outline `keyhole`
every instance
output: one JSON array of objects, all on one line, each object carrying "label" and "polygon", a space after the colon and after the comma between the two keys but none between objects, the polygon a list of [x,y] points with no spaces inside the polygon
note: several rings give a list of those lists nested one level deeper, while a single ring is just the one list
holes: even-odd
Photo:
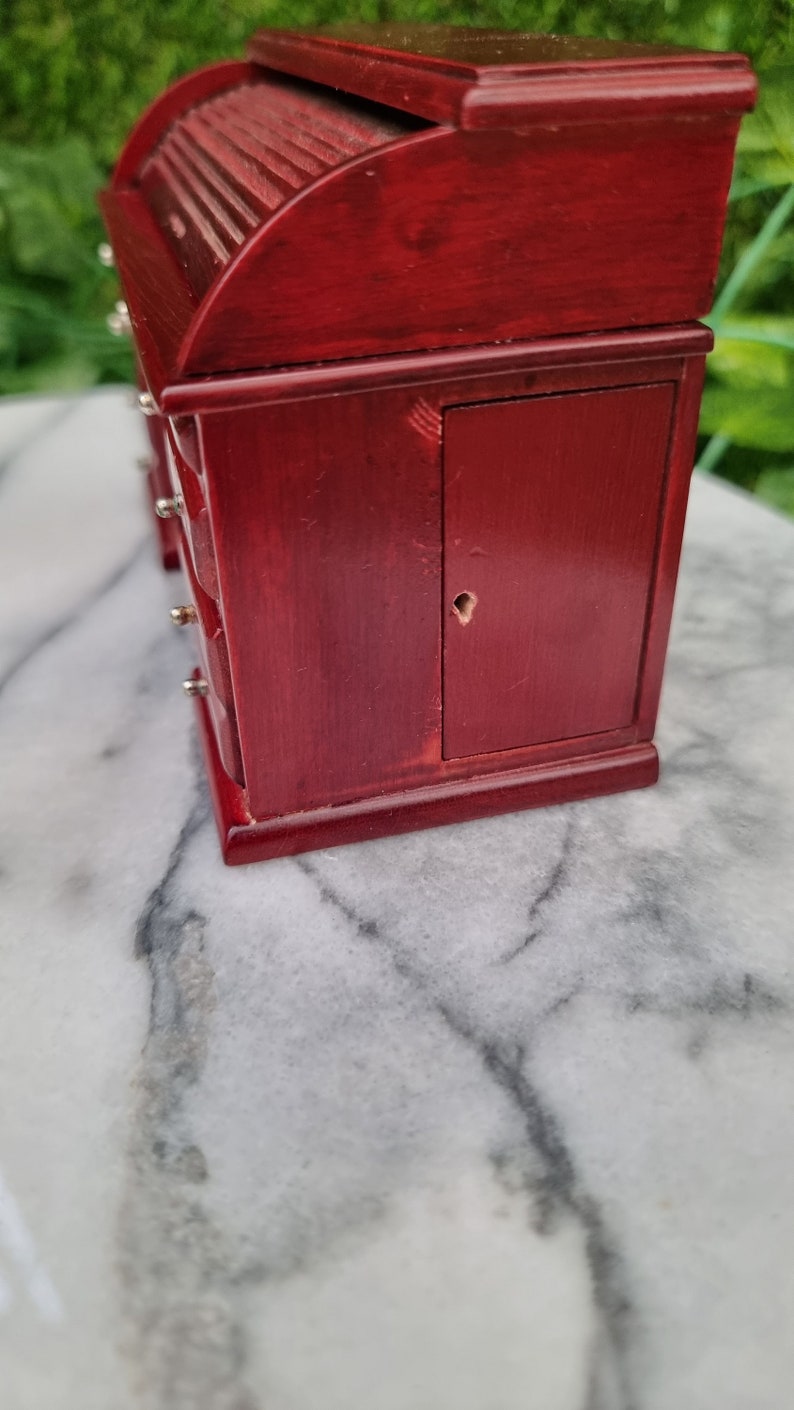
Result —
[{"label": "keyhole", "polygon": [[459,621],[461,625],[467,625],[472,619],[473,613],[477,603],[477,596],[470,592],[464,591],[457,595],[454,599],[452,605],[452,611]]}]

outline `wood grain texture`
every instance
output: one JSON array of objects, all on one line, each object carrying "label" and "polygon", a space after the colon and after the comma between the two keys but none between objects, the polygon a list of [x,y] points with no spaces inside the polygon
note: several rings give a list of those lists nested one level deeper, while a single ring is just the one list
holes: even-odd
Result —
[{"label": "wood grain texture", "polygon": [[[245,777],[239,740],[233,684],[226,637],[218,599],[218,575],[207,510],[199,477],[184,458],[175,440],[173,428],[169,425],[165,439],[165,459],[168,471],[167,495],[180,494],[184,502],[184,513],[178,518],[162,521],[172,531],[178,563],[186,581],[186,600],[195,608],[196,620],[192,629],[200,665],[197,672],[208,686],[206,704],[216,738],[218,755],[224,770],[238,785],[244,785]],[[189,427],[181,426],[182,439],[191,442]]]},{"label": "wood grain texture", "polygon": [[247,860],[651,783],[656,777],[655,729],[709,332],[692,321],[710,307],[739,118],[756,91],[744,58],[543,37],[394,28],[256,38],[251,51],[258,62],[195,75],[154,105],[129,142],[103,206],[128,304],[144,382],[156,400],[150,490],[167,483],[184,501],[184,514],[167,528],[194,602],[197,669],[208,688],[197,706],[225,859]]},{"label": "wood grain texture", "polygon": [[199,476],[202,472],[197,423],[193,415],[171,415],[168,419],[168,436],[175,450],[189,469]]},{"label": "wood grain texture", "polygon": [[180,343],[196,312],[197,300],[193,292],[146,204],[136,192],[108,190],[100,194],[99,203],[114,252],[119,277],[129,311],[136,350],[144,383],[158,402],[164,387],[174,380],[174,371],[178,363]]},{"label": "wood grain texture", "polygon": [[318,87],[261,74],[255,80],[215,96],[178,118],[142,166],[137,183],[195,291],[201,295],[246,239],[297,193],[327,172],[355,157],[414,132],[417,121],[383,110],[374,110]]},{"label": "wood grain texture", "polygon": [[743,112],[755,101],[755,83],[745,56],[563,36],[530,34],[439,25],[385,23],[377,25],[337,25],[311,31],[261,30],[250,41],[247,54],[256,62],[405,109],[435,121],[465,126],[524,124],[547,115],[550,105],[568,120],[608,110],[611,117],[630,116],[632,105],[641,94],[646,117],[662,112],[702,111]]},{"label": "wood grain texture", "polygon": [[381,787],[391,771],[403,777],[437,732],[439,707],[440,493],[437,443],[431,448],[405,426],[412,397],[398,394],[389,409],[365,396],[303,402],[300,408],[278,406],[201,418],[202,451],[238,707],[238,719],[252,811],[260,816],[340,800]]},{"label": "wood grain texture", "polygon": [[138,120],[125,143],[113,173],[112,185],[120,190],[134,182],[142,163],[150,154],[170,125],[178,116],[192,108],[211,95],[250,81],[257,73],[255,66],[245,61],[225,60],[194,71],[173,83],[149,105]]},{"label": "wood grain texture", "polygon": [[169,572],[179,567],[179,528],[173,521],[159,518],[154,511],[155,502],[160,498],[169,496],[172,492],[167,456],[165,418],[157,415],[144,419],[151,451],[145,480],[147,505],[155,527],[162,565]]},{"label": "wood grain texture", "polygon": [[683,536],[685,519],[695,453],[700,404],[705,371],[705,360],[696,358],[685,360],[677,393],[673,435],[671,440],[665,496],[660,517],[656,565],[648,608],[648,616],[637,706],[637,724],[642,737],[651,737],[654,732],[659,705]]},{"label": "wood grain texture", "polygon": [[171,493],[181,495],[184,508],[179,520],[179,529],[192,564],[192,571],[205,593],[211,598],[218,599],[218,572],[211,526],[200,476],[188,464],[175,444],[172,434],[167,441],[167,456],[172,488]]},{"label": "wood grain texture", "polygon": [[453,379],[458,383],[502,370],[534,376],[535,372],[579,361],[586,352],[586,378],[600,365],[625,358],[627,354],[648,364],[650,380],[654,380],[653,364],[682,354],[710,352],[714,339],[711,329],[699,323],[644,328],[631,333],[613,332],[588,335],[586,343],[574,336],[517,341],[505,344],[392,355],[324,364],[315,363],[282,369],[204,377],[167,386],[161,392],[161,408],[173,419],[194,418],[196,413],[254,407],[273,402],[296,402],[308,397],[332,396],[351,391],[363,392],[400,386],[420,387]]},{"label": "wood grain texture", "polygon": [[216,605],[203,591],[195,578],[190,557],[182,540],[180,544],[180,563],[187,583],[189,598],[198,613],[198,620],[192,631],[199,665],[194,675],[205,682],[208,688],[205,704],[215,738],[218,757],[225,774],[239,786],[245,786],[245,776],[239,740],[226,642]]},{"label": "wood grain texture", "polygon": [[712,300],[738,120],[721,118],[541,126],[531,133],[428,130],[360,157],[318,179],[266,221],[218,276],[185,333],[174,373],[190,375],[471,344],[688,321],[706,314]]},{"label": "wood grain texture", "polygon": [[[314,397],[198,416],[202,459],[251,814],[261,818],[390,792],[632,744],[640,738],[634,708],[649,596],[654,587],[660,487],[672,385],[680,380],[687,358],[631,359],[632,338],[623,335],[623,359],[602,364],[575,361],[532,371],[496,368],[475,378]],[[581,577],[583,544],[598,568],[600,601],[607,625],[590,649],[585,668],[604,677],[590,689],[591,719],[581,689],[573,741],[567,702],[558,698],[559,728],[488,741],[477,759],[442,758],[441,638],[448,605],[442,586],[442,434],[445,410],[467,401],[493,401],[500,411],[528,395],[543,405],[596,388],[601,410],[579,429],[590,467],[606,476],[596,493],[584,472],[574,482],[584,498],[581,511],[561,492],[559,561],[541,574],[540,591],[557,590],[559,649],[556,659],[559,687],[577,677],[570,646],[587,618],[575,586]],[[535,540],[530,500],[510,553],[531,552]],[[473,672],[483,711],[493,708],[486,671]],[[560,465],[541,460],[535,473],[549,485]],[[590,440],[597,433],[607,442],[600,461]],[[498,503],[509,504],[511,490],[493,488]],[[513,619],[517,641],[527,632],[527,622]],[[624,407],[622,397],[638,397],[637,409]],[[643,449],[640,424],[650,436],[650,449]],[[600,503],[615,507],[615,516],[600,513]],[[649,380],[667,385],[647,390]],[[648,668],[662,669],[655,655]]]},{"label": "wood grain texture", "polygon": [[218,750],[217,736],[206,700],[196,700],[199,734],[206,764],[215,819],[224,860],[228,865],[238,865],[427,828],[455,824],[505,813],[650,786],[658,780],[658,755],[652,743],[635,744],[594,756],[579,756],[524,770],[420,788],[364,800],[337,807],[326,807],[271,819],[252,818],[246,793],[230,779]]},{"label": "wood grain texture", "polygon": [[[674,398],[672,382],[649,386],[573,393],[455,408],[445,412],[444,495],[444,600],[443,751],[445,759],[480,754],[627,727],[633,719]],[[453,604],[464,592],[472,606],[462,613]]]},{"label": "wood grain texture", "polygon": [[[158,401],[165,388],[192,377],[434,349],[690,321],[706,314],[712,298],[739,116],[752,103],[754,81],[744,58],[488,32],[391,30],[372,30],[369,49],[362,49],[362,32],[316,36],[273,32],[255,40],[296,65],[299,79],[245,64],[204,71],[163,97],[130,140],[103,205],[148,386]],[[470,130],[432,126],[409,92],[412,76],[431,86],[449,82],[462,88]],[[398,108],[390,86],[409,82]],[[367,98],[350,95],[364,74]]]}]

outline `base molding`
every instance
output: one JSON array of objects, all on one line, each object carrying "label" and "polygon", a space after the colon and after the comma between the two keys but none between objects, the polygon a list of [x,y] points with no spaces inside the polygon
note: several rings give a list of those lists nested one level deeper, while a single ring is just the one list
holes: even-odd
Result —
[{"label": "base molding", "polygon": [[635,789],[656,783],[659,773],[658,753],[651,742],[628,745],[615,750],[446,783],[441,783],[268,819],[254,819],[248,811],[245,792],[228,777],[221,764],[206,702],[201,697],[196,700],[199,731],[210,783],[215,818],[225,863],[235,865],[276,858],[333,846]]}]

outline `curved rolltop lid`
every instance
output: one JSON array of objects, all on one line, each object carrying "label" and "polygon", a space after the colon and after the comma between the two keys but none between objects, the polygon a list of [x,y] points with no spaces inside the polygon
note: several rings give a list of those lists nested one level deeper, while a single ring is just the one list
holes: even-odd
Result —
[{"label": "curved rolltop lid", "polygon": [[309,186],[337,168],[415,131],[418,124],[404,114],[349,101],[328,91],[258,71],[249,81],[224,91],[178,117],[137,173],[139,189],[182,266],[194,290],[202,296],[241,246],[284,205]]},{"label": "curved rolltop lid", "polygon": [[434,26],[404,28],[386,25],[303,32],[261,30],[250,42],[247,61],[216,65],[181,80],[156,101],[133,130],[102,203],[145,377],[155,397],[186,378],[540,336],[679,322],[705,315],[711,301],[739,116],[753,103],[756,83],[744,56]]}]

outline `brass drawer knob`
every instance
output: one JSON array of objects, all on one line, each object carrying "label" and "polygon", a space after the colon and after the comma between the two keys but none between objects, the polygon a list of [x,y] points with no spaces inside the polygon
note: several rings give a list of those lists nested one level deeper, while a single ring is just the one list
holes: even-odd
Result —
[{"label": "brass drawer knob", "polygon": [[176,495],[170,498],[159,498],[155,500],[154,508],[157,516],[163,519],[168,519],[180,516],[183,512],[184,507],[184,503],[181,495]]},{"label": "brass drawer knob", "polygon": [[170,618],[172,623],[177,626],[183,626],[197,622],[197,613],[194,604],[185,604],[176,606],[170,610]]},{"label": "brass drawer knob", "polygon": [[207,681],[202,678],[191,678],[183,682],[183,687],[184,694],[188,697],[204,697],[208,695],[209,687]]}]

